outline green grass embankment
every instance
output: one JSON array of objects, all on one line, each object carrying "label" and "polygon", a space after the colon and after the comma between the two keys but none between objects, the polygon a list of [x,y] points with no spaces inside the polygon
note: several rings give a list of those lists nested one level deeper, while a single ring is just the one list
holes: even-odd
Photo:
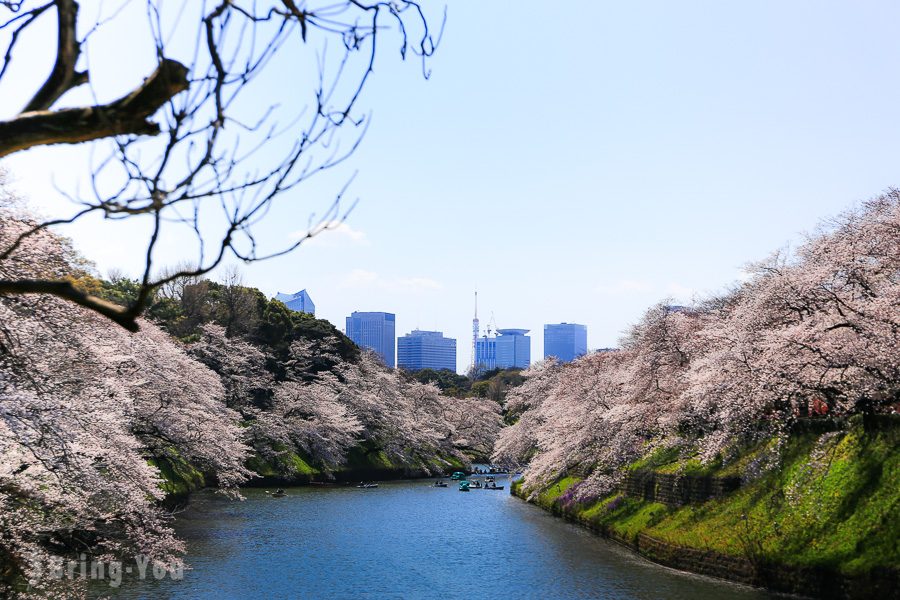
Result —
[{"label": "green grass embankment", "polygon": [[426,461],[420,460],[407,464],[391,460],[384,450],[364,444],[351,448],[343,464],[329,471],[314,466],[314,461],[295,452],[281,451],[274,460],[265,460],[257,455],[250,459],[246,465],[260,477],[248,481],[248,485],[298,485],[319,482],[399,479],[409,477],[420,477],[430,473],[442,473],[465,469],[463,463],[454,457],[434,456]]},{"label": "green grass embankment", "polygon": [[[563,495],[578,479],[566,476],[531,498],[536,504],[625,543],[656,560],[658,551],[641,549],[664,545],[670,564],[691,570],[692,560],[674,561],[679,548],[698,556],[721,557],[722,566],[708,573],[768,586],[767,577],[785,581],[775,587],[801,587],[808,576],[826,582],[812,594],[831,595],[828,586],[833,584],[834,597],[853,597],[852,590],[845,589],[849,581],[900,583],[900,429],[896,420],[886,421],[887,426],[866,431],[859,419],[843,431],[822,434],[801,433],[791,436],[781,451],[781,464],[722,497],[678,507],[627,495],[621,491],[588,503],[578,503]],[[748,476],[755,461],[774,446],[762,444],[749,449],[725,466],[720,461],[705,465],[692,457],[684,458],[674,451],[657,451],[628,466],[631,471],[718,477]],[[521,497],[532,493],[525,482],[513,489]],[[892,597],[900,595],[900,585],[893,585]],[[732,578],[728,570],[741,570]]]},{"label": "green grass embankment", "polygon": [[160,486],[169,500],[179,500],[184,498],[192,492],[202,488],[207,485],[206,478],[204,474],[187,461],[176,454],[171,457],[165,458],[156,458],[148,460],[149,465],[157,468],[161,479]]},{"label": "green grass embankment", "polygon": [[[382,480],[419,477],[432,473],[447,473],[465,469],[465,465],[455,457],[433,456],[427,462],[419,461],[406,465],[391,460],[383,450],[361,445],[351,449],[346,458],[345,463],[330,471],[317,468],[312,458],[284,449],[276,449],[275,458],[267,460],[258,455],[252,456],[245,465],[257,475],[245,483],[250,486],[303,485],[317,482],[341,482],[365,480]],[[180,504],[193,492],[208,486],[215,486],[215,482],[187,461],[176,456],[172,458],[149,459],[148,463],[158,469],[161,480],[160,487],[166,494],[166,503]]]}]

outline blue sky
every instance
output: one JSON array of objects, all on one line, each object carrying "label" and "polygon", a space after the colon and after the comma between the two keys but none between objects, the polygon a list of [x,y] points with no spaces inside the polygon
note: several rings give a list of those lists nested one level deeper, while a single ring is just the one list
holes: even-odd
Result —
[{"label": "blue sky", "polygon": [[[275,240],[304,229],[311,211],[320,210],[349,176],[358,171],[349,193],[360,201],[346,225],[286,257],[244,268],[244,281],[270,294],[308,289],[321,316],[340,326],[352,310],[383,310],[397,313],[398,335],[415,328],[438,329],[458,339],[458,369],[468,365],[473,291],[477,287],[483,324],[493,314],[498,326],[532,329],[532,357],[542,357],[542,323],[565,321],[587,324],[589,347],[615,346],[620,333],[653,303],[669,295],[679,302],[724,288],[739,278],[743,265],[800,240],[822,220],[899,182],[900,44],[895,33],[900,7],[896,2],[574,2],[563,4],[456,0],[450,4],[443,43],[430,64],[432,77],[424,82],[417,63],[400,63],[394,54],[382,54],[363,101],[374,117],[362,147],[348,163],[304,188],[280,208],[262,232]],[[62,186],[77,183],[85,149],[37,149],[3,161],[19,190],[49,212],[60,203],[49,184],[51,173]],[[66,230],[103,272],[114,265],[135,273],[142,261],[139,225],[114,229],[92,221]],[[115,82],[126,90],[134,64],[100,47],[91,52],[92,68],[123,76]],[[50,56],[35,46],[29,67],[16,75],[25,90],[31,74],[49,70]],[[7,116],[21,103],[0,91],[0,110]],[[181,252],[174,239],[163,255],[176,261]],[[292,75],[288,83],[276,80],[266,85],[304,85]]]}]

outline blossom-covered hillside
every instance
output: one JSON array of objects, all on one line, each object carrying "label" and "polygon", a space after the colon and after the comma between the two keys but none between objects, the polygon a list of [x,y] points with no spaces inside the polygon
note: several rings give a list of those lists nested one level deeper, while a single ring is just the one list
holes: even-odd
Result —
[{"label": "blossom-covered hillside", "polygon": [[768,438],[784,441],[798,417],[835,417],[896,411],[900,394],[900,193],[896,189],[836,218],[793,253],[779,252],[750,268],[751,279],[731,292],[687,308],[660,304],[650,309],[623,341],[619,351],[594,353],[568,364],[539,363],[526,372],[526,383],[509,393],[508,408],[519,420],[501,433],[494,459],[509,463],[528,464],[525,481],[533,492],[570,473],[584,479],[572,493],[580,498],[598,498],[611,492],[624,478],[623,467],[656,449],[671,448],[707,463],[717,458],[726,462],[744,447]]}]

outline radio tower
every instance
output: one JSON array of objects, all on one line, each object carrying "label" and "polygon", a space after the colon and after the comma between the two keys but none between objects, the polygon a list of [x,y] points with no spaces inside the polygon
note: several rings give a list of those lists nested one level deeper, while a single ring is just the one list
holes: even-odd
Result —
[{"label": "radio tower", "polygon": [[477,340],[480,332],[479,321],[477,314],[477,289],[475,292],[475,308],[474,317],[472,323],[472,328],[473,334],[472,338],[471,353],[472,359],[470,369],[471,373],[474,374],[477,366],[476,360],[476,354]]}]

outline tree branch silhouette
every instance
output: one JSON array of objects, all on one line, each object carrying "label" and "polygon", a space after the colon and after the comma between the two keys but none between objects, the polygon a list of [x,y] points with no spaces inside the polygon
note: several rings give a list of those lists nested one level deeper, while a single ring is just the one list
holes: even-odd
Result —
[{"label": "tree branch silhouette", "polygon": [[[381,47],[375,40],[389,33],[399,38],[401,60],[411,53],[424,61],[434,53],[441,35],[433,36],[420,4],[404,0],[312,2],[232,0],[185,4],[176,16],[164,12],[160,0],[145,0],[147,27],[154,43],[156,68],[133,91],[118,99],[85,106],[60,106],[66,93],[87,84],[96,98],[95,79],[89,76],[84,57],[97,30],[125,25],[119,11],[89,21],[81,18],[76,0],[35,2],[0,0],[0,33],[5,33],[4,63],[0,71],[0,94],[8,82],[9,66],[24,55],[23,34],[39,21],[56,16],[55,60],[50,72],[19,113],[0,121],[0,157],[54,144],[83,144],[91,150],[90,193],[64,193],[76,206],[75,212],[39,221],[0,251],[0,261],[14,259],[26,238],[49,227],[66,225],[96,214],[108,221],[143,219],[153,224],[145,248],[138,300],[129,307],[115,307],[82,293],[64,281],[0,281],[0,294],[50,293],[94,310],[133,331],[154,290],[178,277],[196,277],[210,272],[228,259],[249,263],[294,251],[304,241],[343,222],[349,210],[342,205],[346,185],[321,215],[311,217],[305,234],[278,247],[265,247],[256,231],[280,198],[295,198],[298,186],[347,160],[357,148],[369,122],[357,107]],[[194,237],[197,256],[175,271],[163,269],[156,257],[162,239],[174,231]],[[259,76],[274,68],[279,56],[291,57],[277,67],[290,71],[277,74],[284,81],[309,81],[309,102],[302,104],[287,83],[279,88],[285,97],[260,99]],[[294,73],[300,63],[294,50],[316,56],[317,74]],[[341,56],[329,54],[329,41],[339,43]],[[355,130],[348,142],[341,129]]]}]

